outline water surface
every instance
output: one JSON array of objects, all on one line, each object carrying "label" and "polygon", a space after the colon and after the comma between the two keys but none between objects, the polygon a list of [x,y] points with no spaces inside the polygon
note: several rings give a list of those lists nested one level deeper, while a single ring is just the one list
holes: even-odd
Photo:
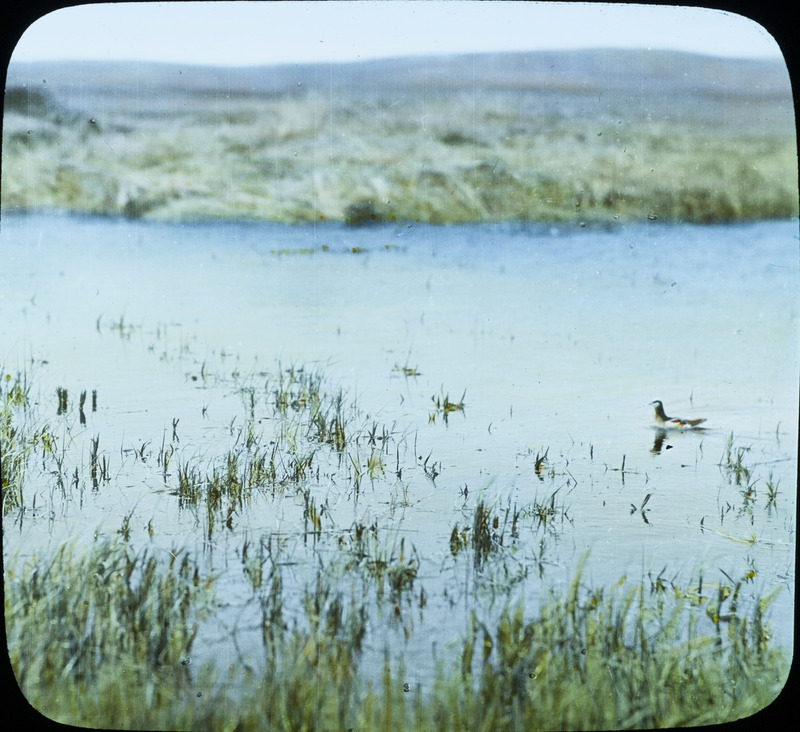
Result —
[{"label": "water surface", "polygon": [[[348,486],[316,485],[331,532],[374,521],[386,534],[407,537],[418,553],[427,606],[414,617],[418,634],[378,629],[368,643],[378,655],[386,644],[406,659],[411,681],[429,681],[434,657],[458,637],[474,603],[491,615],[507,597],[522,596],[533,609],[545,588],[565,586],[581,553],[591,550],[584,581],[597,585],[660,574],[679,582],[756,574],[746,591],[756,595],[784,586],[771,614],[778,642],[792,644],[799,367],[797,222],[700,227],[645,224],[608,229],[500,225],[437,227],[406,225],[358,229],[329,225],[295,227],[252,223],[172,225],[76,217],[3,215],[0,362],[5,374],[26,370],[52,430],[80,454],[98,434],[114,475],[109,486],[63,498],[44,477],[28,488],[26,512],[4,517],[4,553],[44,551],[70,537],[116,532],[124,515],[132,515],[134,545],[186,546],[207,557],[226,599],[217,621],[204,628],[196,647],[222,664],[239,656],[247,638],[260,638],[257,609],[237,559],[242,539],[289,533],[299,509],[256,498],[230,531],[217,531],[211,552],[193,514],[179,511],[176,497],[134,463],[131,450],[156,451],[177,429],[182,454],[202,459],[221,453],[242,410],[241,385],[262,385],[290,366],[321,371],[329,384],[357,402],[365,424],[377,422],[391,430],[409,466],[402,481],[381,480],[354,502]],[[468,525],[478,499],[492,506],[497,514],[554,496],[561,518],[552,527],[520,536],[513,555],[521,579],[501,597],[475,597],[469,574],[450,554],[448,542],[453,524]],[[706,431],[671,435],[659,445],[652,423],[651,400],[660,398],[673,416],[707,418]],[[98,393],[98,408],[82,426],[57,415],[56,387]],[[730,437],[752,472],[756,498],[748,497],[722,465]],[[313,548],[297,534],[285,550],[296,555],[298,588],[325,541]],[[465,401],[465,411],[433,418],[436,397]],[[780,487],[776,506],[767,506],[765,489],[769,479]],[[420,468],[426,455],[439,466],[434,481]],[[534,461],[546,452],[545,470],[537,474]]]}]

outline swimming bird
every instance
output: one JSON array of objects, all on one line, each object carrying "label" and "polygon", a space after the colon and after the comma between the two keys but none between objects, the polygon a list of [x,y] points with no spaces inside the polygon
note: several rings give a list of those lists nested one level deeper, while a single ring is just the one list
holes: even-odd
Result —
[{"label": "swimming bird", "polygon": [[705,422],[705,418],[688,420],[668,417],[665,413],[663,404],[660,400],[656,400],[651,403],[654,406],[656,426],[662,429],[692,429]]}]

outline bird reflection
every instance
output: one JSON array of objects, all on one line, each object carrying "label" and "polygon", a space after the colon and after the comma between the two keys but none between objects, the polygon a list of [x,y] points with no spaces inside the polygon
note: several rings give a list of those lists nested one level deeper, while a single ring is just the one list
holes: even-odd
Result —
[{"label": "bird reflection", "polygon": [[[660,454],[664,445],[664,443],[667,437],[667,432],[664,430],[658,430],[658,428],[655,432],[655,437],[651,453],[656,454]],[[667,445],[665,449],[671,449],[672,445]]]}]

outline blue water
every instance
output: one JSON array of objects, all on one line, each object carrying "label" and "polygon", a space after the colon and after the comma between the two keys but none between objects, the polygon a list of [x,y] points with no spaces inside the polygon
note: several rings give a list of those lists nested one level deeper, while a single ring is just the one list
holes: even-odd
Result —
[{"label": "blue water", "polygon": [[[355,519],[378,522],[384,534],[409,537],[421,559],[419,579],[429,600],[410,641],[397,629],[377,630],[369,645],[379,658],[384,644],[408,658],[411,679],[422,685],[432,672],[434,636],[440,649],[464,630],[452,617],[467,618],[468,598],[490,617],[498,602],[474,597],[463,567],[449,556],[448,541],[453,523],[465,524],[479,498],[501,510],[556,495],[569,514],[550,535],[522,535],[513,560],[532,569],[513,591],[534,608],[544,586],[564,587],[579,556],[588,549],[587,585],[639,580],[664,568],[679,583],[723,581],[755,569],[754,594],[785,587],[771,611],[777,639],[788,646],[792,639],[799,371],[798,222],[774,222],[702,227],[650,223],[602,229],[521,225],[435,227],[408,225],[355,229],[334,225],[298,226],[246,223],[175,225],[73,217],[4,215],[1,223],[0,365],[6,374],[28,369],[47,419],[79,453],[96,433],[119,471],[114,491],[101,491],[83,506],[61,501],[44,479],[30,489],[50,511],[4,522],[4,553],[50,548],[70,536],[117,530],[122,516],[133,510],[134,543],[204,547],[191,522],[177,514],[176,499],[132,468],[124,453],[148,441],[157,446],[179,418],[182,450],[200,457],[215,453],[241,406],[230,383],[294,364],[319,369],[362,408],[365,421],[377,420],[405,436],[404,446],[441,463],[435,484],[409,468],[404,498],[388,478],[366,496],[357,513],[338,490],[326,488],[332,519],[345,528]],[[266,537],[277,528],[274,505],[246,516],[216,553],[218,583],[232,600],[223,608],[227,626],[258,636],[238,560],[231,560],[242,537]],[[57,420],[55,387],[99,392],[99,409],[82,431]],[[758,500],[750,508],[720,466],[731,434],[757,477]],[[661,399],[672,416],[707,418],[706,432],[673,436],[657,451],[652,423],[652,399]],[[432,396],[464,398],[466,411],[431,423]],[[233,656],[228,635],[209,625],[203,645],[220,659]],[[765,487],[770,475],[779,485],[777,509],[767,511]],[[535,475],[535,456],[547,450],[552,475]],[[147,537],[143,527],[157,516],[157,538]],[[646,520],[635,510],[649,493]],[[407,379],[397,368],[407,365],[419,373]],[[217,385],[200,374],[220,374]]]}]

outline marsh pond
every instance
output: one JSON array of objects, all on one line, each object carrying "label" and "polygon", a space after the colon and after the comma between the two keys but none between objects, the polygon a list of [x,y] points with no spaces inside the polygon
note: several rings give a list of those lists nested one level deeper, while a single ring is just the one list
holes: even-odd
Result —
[{"label": "marsh pond", "polygon": [[[698,226],[646,222],[615,227],[512,225],[287,225],[235,222],[178,225],[116,219],[35,214],[3,216],[0,356],[3,402],[3,541],[6,623],[12,665],[25,695],[49,717],[103,727],[102,714],[165,728],[196,728],[238,719],[275,724],[293,709],[297,728],[365,728],[393,716],[396,728],[458,727],[457,715],[496,714],[497,728],[525,728],[532,717],[583,728],[707,723],[751,713],[773,699],[785,681],[793,640],[798,404],[798,222]],[[706,418],[703,429],[663,433],[653,428],[653,399],[674,416]],[[57,706],[47,690],[67,683]]]}]

